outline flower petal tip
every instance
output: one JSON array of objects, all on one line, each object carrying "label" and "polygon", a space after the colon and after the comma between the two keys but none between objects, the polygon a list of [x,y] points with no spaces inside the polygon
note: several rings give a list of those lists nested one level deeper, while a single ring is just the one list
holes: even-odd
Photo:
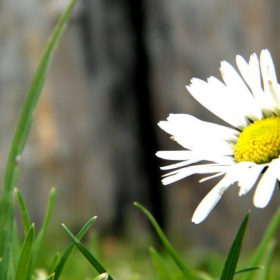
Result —
[{"label": "flower petal tip", "polygon": [[199,224],[201,222],[198,221],[194,218],[193,217],[191,221],[195,224]]},{"label": "flower petal tip", "polygon": [[254,200],[254,204],[256,208],[265,208],[266,207],[268,203],[264,203],[263,201],[258,201]]}]

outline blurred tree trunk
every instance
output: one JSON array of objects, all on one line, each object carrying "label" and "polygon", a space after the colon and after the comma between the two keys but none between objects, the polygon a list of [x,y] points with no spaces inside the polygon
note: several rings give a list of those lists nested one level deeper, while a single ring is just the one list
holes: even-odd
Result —
[{"label": "blurred tree trunk", "polygon": [[[127,0],[109,1],[85,1],[85,13],[81,20],[82,24],[88,69],[91,96],[93,103],[93,119],[99,120],[95,122],[93,146],[93,159],[97,159],[99,168],[108,170],[113,180],[109,184],[104,180],[102,171],[96,174],[96,183],[101,189],[105,190],[109,188],[114,196],[104,195],[106,208],[110,204],[115,215],[115,231],[123,224],[123,219],[127,219],[132,202],[136,200],[147,205],[161,225],[163,224],[163,190],[160,183],[159,164],[155,156],[157,149],[155,130],[156,123],[153,119],[153,112],[151,106],[151,94],[149,86],[149,63],[145,39],[146,33],[145,13],[142,1],[132,2]],[[103,166],[96,156],[98,153],[102,159],[107,154],[107,159]]]}]

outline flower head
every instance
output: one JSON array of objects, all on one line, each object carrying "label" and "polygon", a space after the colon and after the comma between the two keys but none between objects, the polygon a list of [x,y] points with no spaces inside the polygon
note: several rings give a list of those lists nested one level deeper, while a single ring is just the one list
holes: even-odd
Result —
[{"label": "flower head", "polygon": [[[216,186],[209,192],[196,209],[192,219],[193,223],[200,223],[205,219],[220,199],[223,193],[233,184],[237,182],[240,196],[246,194],[256,185],[253,201],[256,207],[263,208],[268,204],[272,196],[277,180],[280,180],[280,86],[277,81],[274,65],[269,50],[262,50],[260,57],[260,63],[256,53],[251,56],[248,64],[239,54],[236,58],[237,65],[241,75],[228,63],[223,61],[220,69],[224,83],[212,76],[206,82],[195,78],[191,80],[191,84],[187,88],[191,95],[207,109],[229,124],[229,127],[203,121],[186,114],[170,114],[166,121],[159,122],[159,126],[173,137],[171,137],[186,150],[178,151],[161,151],[156,153],[158,157],[169,160],[174,160],[179,162],[161,168],[165,170],[175,169],[164,175],[163,184],[169,184],[194,174],[212,174],[201,181],[224,175]],[[199,164],[201,160],[210,162]]]}]

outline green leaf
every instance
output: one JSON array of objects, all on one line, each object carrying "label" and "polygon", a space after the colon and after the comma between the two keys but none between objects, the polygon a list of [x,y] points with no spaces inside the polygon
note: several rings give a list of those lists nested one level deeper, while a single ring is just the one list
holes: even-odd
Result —
[{"label": "green leaf", "polygon": [[[54,280],[55,280],[59,279],[65,264],[68,258],[75,247],[75,243],[73,242],[72,242],[67,249],[61,258],[59,262],[54,271],[55,275]],[[92,224],[97,218],[96,216],[92,218],[86,223],[86,224],[80,231],[77,235],[77,239],[81,239],[90,227]]]},{"label": "green leaf", "polygon": [[[259,264],[265,253],[267,248],[272,240],[279,226],[280,222],[280,209],[279,207],[277,211],[274,215],[268,226],[264,235],[255,253],[251,262],[250,261],[250,266],[255,266]],[[244,279],[247,280],[253,279],[253,273],[248,273]]]},{"label": "green leaf", "polygon": [[24,231],[25,236],[27,234],[30,227],[31,226],[29,214],[24,200],[21,194],[18,189],[15,189],[15,192],[16,196],[19,206],[20,212],[22,219]]},{"label": "green leaf", "polygon": [[140,204],[135,202],[134,205],[138,208],[143,212],[144,212],[154,227],[157,233],[160,238],[166,249],[169,253],[173,259],[174,261],[181,270],[183,273],[187,278],[188,279],[194,279],[194,277],[191,273],[189,269],[188,269],[180,258],[167,239],[163,232],[154,218],[151,214],[145,207]]},{"label": "green leaf", "polygon": [[163,260],[156,250],[154,248],[150,247],[149,252],[150,250],[150,255],[156,268],[158,274],[159,280],[171,280],[171,278],[169,274],[166,266]]},{"label": "green leaf", "polygon": [[14,134],[9,153],[4,176],[4,180],[1,199],[0,202],[0,261],[0,280],[7,280],[8,270],[9,265],[10,243],[13,225],[14,212],[13,189],[17,183],[18,173],[17,163],[25,145],[35,108],[45,81],[47,71],[49,67],[52,55],[65,29],[68,20],[76,1],[77,0],[72,0],[64,13],[60,19],[57,26],[53,32],[51,37],[46,47],[26,97],[17,123]]},{"label": "green leaf", "polygon": [[[62,225],[67,233],[78,248],[82,253],[95,268],[100,274],[105,273],[107,273],[106,269],[100,264],[97,260],[87,249],[70,231],[63,223]],[[113,280],[113,278],[109,275],[108,274],[108,279],[111,280]]]},{"label": "green leaf", "polygon": [[243,239],[246,231],[248,220],[250,215],[250,211],[244,219],[238,231],[233,243],[231,247],[224,266],[220,280],[229,280],[233,279],[238,261],[242,245]]},{"label": "green leaf", "polygon": [[32,224],[32,226],[30,228],[23,244],[21,252],[17,269],[16,273],[15,280],[23,280],[27,279],[27,276],[30,262],[32,251],[33,244],[34,240],[35,232],[34,224]]}]

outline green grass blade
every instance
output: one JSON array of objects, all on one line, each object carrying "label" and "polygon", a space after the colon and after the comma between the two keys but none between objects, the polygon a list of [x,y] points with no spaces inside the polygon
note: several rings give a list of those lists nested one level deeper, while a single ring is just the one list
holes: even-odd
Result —
[{"label": "green grass blade", "polygon": [[158,279],[161,280],[171,280],[171,278],[169,274],[166,266],[163,260],[156,250],[154,248],[150,247],[149,252],[150,250],[150,255],[153,261],[154,265],[156,268],[158,275]]},{"label": "green grass blade", "polygon": [[166,249],[169,253],[177,265],[181,270],[183,273],[187,278],[188,279],[194,279],[194,277],[191,273],[189,269],[188,269],[180,258],[167,239],[163,232],[154,218],[148,210],[143,206],[138,203],[135,202],[134,205],[142,211],[148,218],[154,227],[157,233],[160,238]]},{"label": "green grass blade", "polygon": [[55,269],[59,262],[60,257],[60,253],[58,251],[55,255],[55,256],[48,270],[48,273],[52,273]]},{"label": "green grass blade", "polygon": [[56,192],[54,188],[52,188],[50,192],[47,208],[46,213],[42,227],[35,241],[34,248],[34,257],[37,259],[38,254],[42,245],[46,232],[50,221],[51,215],[53,211],[56,196]]},{"label": "green grass blade", "polygon": [[235,274],[235,272],[239,257],[242,245],[243,239],[245,234],[250,213],[248,213],[244,219],[238,231],[233,243],[231,247],[224,266],[220,280],[232,280]]},{"label": "green grass blade", "polygon": [[[13,204],[12,200],[9,199],[12,197],[7,197],[3,196],[5,199],[5,203],[2,203],[2,207],[0,204],[0,209],[2,208],[1,213],[5,213],[3,216],[6,216],[6,219],[1,219],[3,223],[0,223],[0,255],[1,253],[0,260],[0,279],[6,280],[7,279],[8,271],[10,263],[10,246],[6,246],[11,242],[11,236],[13,229],[13,221],[10,220],[13,218],[13,206],[9,207],[9,206]],[[2,227],[1,224],[7,225],[5,226],[7,227]],[[5,208],[6,209],[6,213],[5,212]]]},{"label": "green grass blade", "polygon": [[[252,271],[261,269],[265,269],[264,268],[263,266],[254,266],[256,267],[251,267],[245,268],[235,271],[235,275],[243,273]],[[217,279],[219,280],[222,278]]]},{"label": "green grass blade", "polygon": [[7,168],[10,176],[5,176],[3,189],[2,191],[2,195],[0,199],[0,280],[5,280],[7,279],[9,263],[10,253],[10,246],[11,238],[13,230],[14,208],[13,191],[13,187],[15,186],[15,182],[18,177],[18,169],[11,160],[8,159],[8,163],[7,164],[5,173],[7,174]]},{"label": "green grass blade", "polygon": [[8,157],[8,158],[5,170],[3,186],[0,204],[0,280],[6,280],[7,278],[9,263],[9,246],[12,233],[14,210],[13,193],[13,189],[17,183],[18,173],[17,163],[23,150],[27,138],[33,115],[38,100],[45,80],[47,71],[49,67],[52,55],[56,46],[57,46],[66,26],[68,20],[74,6],[76,0],[72,0],[62,16],[49,41],[46,47],[26,97],[16,126]]},{"label": "green grass blade", "polygon": [[89,234],[89,246],[91,249],[92,254],[93,254],[98,260],[100,256],[99,247],[99,242],[97,233],[95,231],[91,231]]},{"label": "green grass blade", "polygon": [[15,274],[18,263],[19,258],[20,254],[20,245],[17,231],[17,227],[15,221],[14,222],[13,229],[13,233],[11,241],[11,245],[10,249],[11,255],[9,266],[9,270],[8,279],[13,279],[15,278]]},{"label": "green grass blade", "polygon": [[[107,273],[106,269],[100,264],[97,260],[87,249],[70,231],[63,223],[62,225],[67,233],[78,248],[82,253],[95,268],[100,274],[105,273]],[[109,274],[108,278],[109,280],[113,280],[113,279]]]},{"label": "green grass blade", "polygon": [[[59,262],[54,271],[55,275],[54,280],[58,280],[61,274],[65,264],[68,258],[75,247],[75,243],[73,242],[72,242],[67,249],[61,258]],[[86,224],[80,231],[77,235],[77,239],[81,239],[90,227],[95,220],[97,219],[96,215],[95,217],[91,218]]]},{"label": "green grass blade", "polygon": [[46,280],[54,280],[55,274],[54,272],[53,274],[52,274],[45,279]]},{"label": "green grass blade", "polygon": [[24,234],[26,235],[31,226],[29,214],[24,200],[21,194],[18,189],[15,189],[15,193],[18,203],[22,220],[24,230]]},{"label": "green grass blade", "polygon": [[250,267],[238,270],[235,272],[235,275],[240,274],[246,272],[257,270],[261,269],[265,269],[264,268],[263,266],[253,266],[255,267]]},{"label": "green grass blade", "polygon": [[19,133],[15,135],[16,141],[16,156],[20,156],[24,147],[28,134],[34,111],[36,106],[44,84],[46,76],[54,51],[58,44],[62,35],[63,35],[68,20],[75,4],[76,0],[72,0],[63,14],[60,19],[50,38],[46,47],[44,51],[40,62],[33,79],[24,103],[19,120],[18,125],[20,129]]},{"label": "green grass blade", "polygon": [[264,267],[265,268],[262,274],[258,279],[265,280],[273,279],[271,277],[271,271],[273,258],[274,252],[276,245],[276,244],[275,240],[272,240],[268,246],[267,249],[264,260],[263,259]]},{"label": "green grass blade", "polygon": [[23,244],[20,256],[16,273],[15,280],[23,280],[27,279],[27,276],[30,262],[34,240],[35,232],[34,223],[30,228]]},{"label": "green grass blade", "polygon": [[8,280],[14,280],[17,268],[20,252],[20,248],[21,244],[19,242],[17,231],[17,226],[14,220],[13,233],[11,241],[11,254],[9,266],[8,276]]},{"label": "green grass blade", "polygon": [[[264,235],[250,263],[250,266],[256,266],[259,264],[265,253],[277,230],[280,224],[280,207],[274,215],[268,226]],[[253,279],[253,273],[247,273],[244,279],[247,280]]]},{"label": "green grass blade", "polygon": [[29,272],[29,279],[33,271],[35,266],[38,259],[39,252],[41,248],[46,232],[54,206],[55,199],[56,193],[54,188],[52,188],[49,197],[48,204],[47,208],[46,213],[42,227],[36,238],[34,243],[34,247],[31,262]]}]

